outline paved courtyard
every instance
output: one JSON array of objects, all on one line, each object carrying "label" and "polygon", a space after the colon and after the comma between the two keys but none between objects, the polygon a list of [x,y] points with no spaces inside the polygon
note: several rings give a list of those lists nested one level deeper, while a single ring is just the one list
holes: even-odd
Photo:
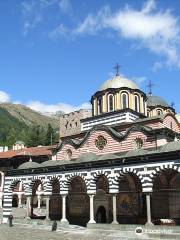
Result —
[{"label": "paved courtyard", "polygon": [[[33,227],[29,225],[20,225],[14,226],[11,228],[7,227],[9,226],[0,225],[1,230],[0,233],[0,239],[5,240],[20,240],[18,239],[27,240],[76,240],[74,239],[83,240],[110,240],[131,239],[140,239],[133,233],[128,233],[129,237],[127,237],[127,233],[118,231],[107,231],[93,230],[81,228],[78,229],[74,228],[69,229],[65,230],[66,229],[55,231],[57,232],[52,232],[50,228],[41,228],[37,226]],[[152,239],[150,238],[144,238],[147,239]]]},{"label": "paved courtyard", "polygon": [[[106,230],[92,230],[90,229],[73,227],[73,226],[69,229],[65,229],[59,230],[55,232],[52,232],[50,227],[35,226],[29,225],[16,225],[12,227],[11,228],[6,225],[1,224],[0,227],[1,231],[0,232],[0,240],[55,240],[122,240],[129,239],[133,240],[138,239],[155,239],[152,235],[152,237],[148,237],[144,235],[138,235],[132,232],[123,232],[115,230],[114,231]],[[160,238],[158,237],[157,239],[165,239],[164,237]]]}]

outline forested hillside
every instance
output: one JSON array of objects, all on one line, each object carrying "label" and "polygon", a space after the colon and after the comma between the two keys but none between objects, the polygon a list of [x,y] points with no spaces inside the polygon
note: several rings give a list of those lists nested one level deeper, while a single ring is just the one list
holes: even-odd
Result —
[{"label": "forested hillside", "polygon": [[[26,109],[26,122],[24,119],[16,117],[16,115],[11,113],[17,110],[16,104],[15,107],[16,110],[13,110],[13,104],[11,104],[11,112],[7,111],[6,109],[1,106],[0,107],[0,146],[7,146],[11,148],[12,146],[15,142],[20,140],[25,142],[26,146],[31,147],[29,146],[48,145],[53,144],[58,141],[58,123],[57,118],[54,122],[52,118],[44,116],[34,111],[33,112],[33,116],[36,116],[36,121],[31,120],[31,118],[28,114],[28,109]],[[37,120],[37,116],[40,116],[40,120]],[[19,115],[23,115],[20,112]],[[48,124],[48,119],[50,120]],[[52,123],[54,123],[53,125],[52,127]]]}]

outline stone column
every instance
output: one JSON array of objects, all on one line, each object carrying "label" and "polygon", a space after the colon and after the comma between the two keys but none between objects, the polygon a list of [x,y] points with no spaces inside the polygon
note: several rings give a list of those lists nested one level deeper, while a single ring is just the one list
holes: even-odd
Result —
[{"label": "stone column", "polygon": [[90,200],[90,219],[88,223],[96,223],[94,219],[94,196],[92,193],[90,196],[89,194]]},{"label": "stone column", "polygon": [[[3,195],[0,195],[0,208],[4,207],[2,206],[3,204],[2,203],[3,199]],[[2,194],[2,193],[1,192],[1,194]]]},{"label": "stone column", "polygon": [[1,172],[1,184],[0,188],[3,193],[4,185],[4,174],[5,173]]},{"label": "stone column", "polygon": [[27,196],[26,206],[27,218],[30,218],[31,214],[31,196]]},{"label": "stone column", "polygon": [[153,225],[153,223],[151,221],[151,208],[150,199],[151,201],[150,197],[150,193],[147,193],[146,195],[146,199],[147,213],[147,223],[145,224],[149,225]]},{"label": "stone column", "polygon": [[113,201],[113,220],[112,224],[118,224],[117,219],[117,212],[116,199],[116,194],[114,194],[112,199]]},{"label": "stone column", "polygon": [[38,204],[37,208],[40,209],[41,207],[41,195],[37,195],[38,203]]},{"label": "stone column", "polygon": [[61,222],[68,222],[68,220],[66,218],[66,199],[67,195],[64,194],[60,196],[62,196],[62,217]]},{"label": "stone column", "polygon": [[18,197],[18,207],[20,208],[22,205],[22,194],[19,194]]},{"label": "stone column", "polygon": [[46,220],[49,220],[49,205],[50,197],[48,195],[46,198]]}]

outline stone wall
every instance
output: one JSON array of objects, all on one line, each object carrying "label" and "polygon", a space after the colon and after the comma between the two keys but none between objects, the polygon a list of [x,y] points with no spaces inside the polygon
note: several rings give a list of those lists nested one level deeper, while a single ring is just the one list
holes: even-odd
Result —
[{"label": "stone wall", "polygon": [[91,110],[89,110],[81,109],[81,110],[69,113],[70,114],[66,114],[60,117],[60,138],[72,135],[79,134],[81,131],[81,125],[80,120],[85,118],[93,116]]}]

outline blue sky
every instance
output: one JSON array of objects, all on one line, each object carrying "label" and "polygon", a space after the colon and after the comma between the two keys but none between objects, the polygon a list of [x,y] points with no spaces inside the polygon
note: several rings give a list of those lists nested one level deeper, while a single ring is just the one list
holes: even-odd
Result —
[{"label": "blue sky", "polygon": [[52,111],[61,110],[68,112],[81,107],[89,107],[89,101],[93,93],[98,90],[100,85],[114,74],[114,66],[117,61],[121,66],[121,74],[137,82],[143,91],[147,92],[147,86],[149,79],[154,83],[153,94],[161,96],[166,99],[168,103],[175,102],[176,110],[180,112],[179,76],[180,72],[180,5],[178,0],[171,1],[155,0],[144,1],[108,0],[89,1],[77,0],[8,0],[0,2],[0,83],[0,102],[10,101],[25,104],[36,110],[43,111]]}]

